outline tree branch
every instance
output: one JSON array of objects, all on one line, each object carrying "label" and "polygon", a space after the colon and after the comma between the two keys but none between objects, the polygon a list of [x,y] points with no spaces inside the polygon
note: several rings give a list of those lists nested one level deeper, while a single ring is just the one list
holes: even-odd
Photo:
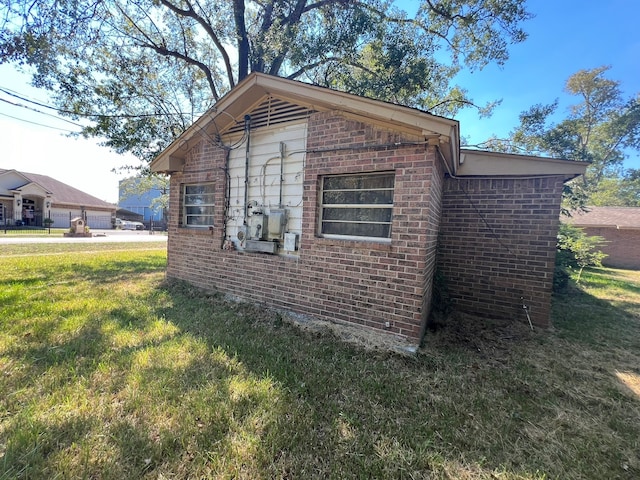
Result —
[{"label": "tree branch", "polygon": [[[199,24],[200,24],[207,34],[211,39],[221,55],[226,68],[230,89],[235,85],[233,74],[233,70],[229,56],[225,48],[210,24],[205,18],[197,14],[189,2],[187,1],[188,9],[181,9],[167,0],[159,0],[160,3],[178,15],[194,19]],[[214,85],[212,75],[210,69],[203,62],[198,62],[206,68],[205,74],[211,79],[210,85]],[[214,98],[218,99],[217,89],[214,87],[212,91]]]},{"label": "tree branch", "polygon": [[[381,19],[390,23],[403,24],[411,24],[418,27],[426,34],[435,36],[446,42],[449,47],[455,52],[459,52],[459,50],[451,41],[447,36],[447,35],[432,29],[423,23],[414,18],[401,18],[389,16],[383,11],[376,8],[369,4],[358,1],[354,2],[354,3],[378,15]],[[454,16],[446,16],[446,18],[452,21],[457,17],[464,18],[458,15]],[[434,9],[435,12],[439,14],[438,10]],[[326,2],[318,2],[322,4]]]},{"label": "tree branch", "polygon": [[[299,23],[302,15],[305,11],[306,0],[297,0],[296,6],[291,14],[283,20],[283,24],[287,25],[287,28],[290,33],[292,27]],[[279,53],[274,60],[271,65],[269,73],[275,76],[283,64],[290,47],[286,44],[283,49]]]},{"label": "tree branch", "polygon": [[157,45],[153,43],[146,43],[140,42],[137,46],[150,49],[161,55],[176,58],[186,62],[186,63],[197,67],[205,73],[209,85],[215,101],[219,100],[219,95],[217,91],[213,77],[211,72],[207,65],[202,62],[192,58],[185,54],[171,50],[164,46]]},{"label": "tree branch", "polygon": [[[264,16],[259,30],[260,34],[264,34],[266,32],[272,27],[273,23],[274,0],[269,0],[267,4],[263,6],[264,10]],[[252,71],[264,72],[264,58],[263,54],[264,50],[262,46],[257,41],[254,47],[255,63],[251,64]]]},{"label": "tree branch", "polygon": [[245,21],[245,9],[244,0],[234,0],[233,4],[234,20],[236,31],[238,46],[238,81],[242,80],[248,75],[249,61],[249,43]]},{"label": "tree branch", "polygon": [[311,70],[320,66],[332,63],[340,63],[346,65],[355,67],[360,69],[372,75],[375,75],[375,72],[374,72],[363,65],[355,62],[350,61],[345,58],[332,57],[330,58],[326,58],[310,64],[304,66],[286,77],[288,79],[293,79],[297,78],[305,73],[309,70]]}]

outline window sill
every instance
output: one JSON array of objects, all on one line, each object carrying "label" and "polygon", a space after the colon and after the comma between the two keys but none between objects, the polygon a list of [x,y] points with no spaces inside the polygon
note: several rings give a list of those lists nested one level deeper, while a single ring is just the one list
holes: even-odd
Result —
[{"label": "window sill", "polygon": [[328,246],[335,246],[343,248],[349,248],[384,251],[391,251],[392,247],[390,239],[382,239],[379,241],[372,240],[350,239],[326,237],[315,237],[312,242],[317,245]]},{"label": "window sill", "polygon": [[183,226],[179,226],[178,231],[182,233],[189,233],[195,235],[214,235],[217,228],[210,226],[212,227],[197,227]]}]

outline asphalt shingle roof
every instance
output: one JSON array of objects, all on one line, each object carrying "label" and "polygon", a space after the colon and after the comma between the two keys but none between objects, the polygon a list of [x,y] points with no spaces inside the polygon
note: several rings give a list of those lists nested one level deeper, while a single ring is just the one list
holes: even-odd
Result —
[{"label": "asphalt shingle roof", "polygon": [[[52,202],[55,204],[66,204],[90,207],[113,208],[113,204],[109,203],[66,184],[48,176],[18,171],[22,175],[27,178],[32,182],[38,184],[46,190],[52,193]],[[0,169],[0,174],[11,170]]]},{"label": "asphalt shingle roof", "polygon": [[587,212],[576,211],[572,212],[572,216],[566,220],[566,222],[577,226],[614,226],[620,228],[640,228],[640,207],[587,207]]}]

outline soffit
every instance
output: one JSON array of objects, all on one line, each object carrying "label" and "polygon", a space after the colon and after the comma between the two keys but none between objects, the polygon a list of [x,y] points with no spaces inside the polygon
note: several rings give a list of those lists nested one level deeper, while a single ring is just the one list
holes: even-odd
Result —
[{"label": "soffit", "polygon": [[564,176],[565,180],[584,174],[589,163],[569,160],[510,154],[471,150],[460,150],[460,163],[456,173],[457,177],[471,177],[486,176],[490,177],[511,176],[523,177],[540,176]]}]

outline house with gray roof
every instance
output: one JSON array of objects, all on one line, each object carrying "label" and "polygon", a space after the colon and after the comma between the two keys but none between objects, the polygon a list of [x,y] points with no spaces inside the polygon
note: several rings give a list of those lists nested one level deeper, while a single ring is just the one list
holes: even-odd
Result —
[{"label": "house with gray roof", "polygon": [[65,228],[70,226],[71,219],[77,217],[83,217],[90,228],[103,229],[112,227],[112,220],[115,216],[116,206],[50,177],[49,176],[4,169],[0,169],[0,225],[4,226],[23,225],[36,227],[43,226],[45,218],[52,218],[54,227]]},{"label": "house with gray roof", "polygon": [[607,256],[603,261],[603,265],[616,268],[635,269],[640,269],[640,207],[597,207],[589,206],[586,211],[577,211],[572,213],[571,217],[562,219],[567,223],[580,228],[589,236],[600,236],[606,240],[600,248]]}]

